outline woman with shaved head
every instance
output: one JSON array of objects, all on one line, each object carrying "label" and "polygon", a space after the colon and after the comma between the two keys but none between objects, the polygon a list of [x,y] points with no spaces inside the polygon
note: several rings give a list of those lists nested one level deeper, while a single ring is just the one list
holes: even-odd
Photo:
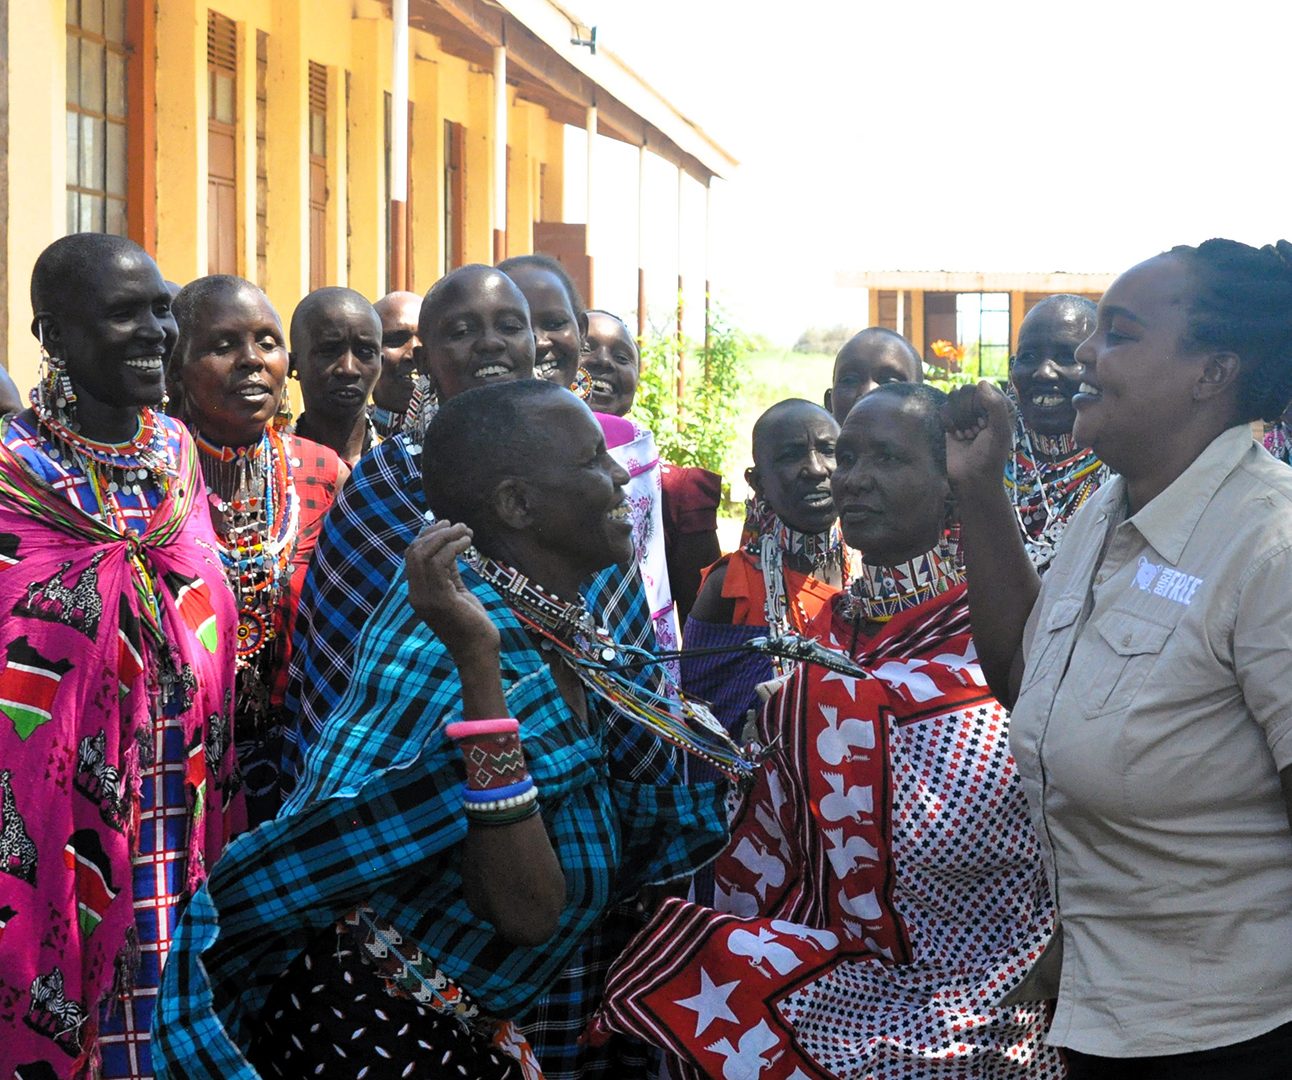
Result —
[{"label": "woman with shaved head", "polygon": [[32,274],[33,333],[42,347],[42,371],[30,408],[7,420],[0,440],[0,831],[0,1076],[151,1078],[150,1031],[155,992],[181,906],[220,854],[230,829],[242,823],[231,752],[235,609],[218,557],[194,442],[181,424],[162,414],[165,364],[178,335],[169,292],[152,258],[134,243],[114,236],[76,233],[42,251]]},{"label": "woman with shaved head", "polygon": [[323,519],[350,470],[331,448],[275,428],[273,421],[284,393],[288,358],[280,317],[261,289],[240,277],[216,275],[196,279],[180,291],[173,304],[180,332],[169,370],[173,411],[187,423],[197,444],[209,508],[227,578],[238,602],[237,655],[238,683],[234,709],[236,743],[251,827],[274,816],[279,808],[284,694],[297,601]]},{"label": "woman with shaved head", "polygon": [[[791,399],[774,404],[756,422],[752,436],[753,465],[745,472],[753,494],[749,499],[741,548],[709,567],[683,633],[689,650],[733,646],[758,636],[805,632],[809,623],[849,579],[849,558],[838,524],[830,485],[839,425],[828,412],[807,400]],[[757,701],[755,686],[775,676],[772,660],[760,654],[733,653],[684,659],[682,673],[684,689],[714,704],[716,713],[731,733],[737,734]]]},{"label": "woman with shaved head", "polygon": [[1010,361],[1010,389],[1017,406],[1013,451],[1005,465],[1005,482],[1030,559],[1040,573],[1044,573],[1053,559],[1059,539],[1071,518],[1112,474],[1091,448],[1078,446],[1073,431],[1077,413],[1073,401],[1080,385],[1080,370],[1075,351],[1094,329],[1095,304],[1085,297],[1063,294],[1044,297],[1027,314],[1019,330],[1018,346]]},{"label": "woman with shaved head", "polygon": [[612,969],[599,1025],[650,1039],[680,1057],[686,1077],[835,1077],[872,1080],[1061,1080],[1064,1069],[1059,1051],[1042,1045],[1048,1007],[1024,977],[1050,939],[1055,920],[1034,831],[1008,748],[1009,717],[987,688],[972,647],[964,575],[949,528],[955,519],[940,412],[946,396],[930,386],[896,383],[873,390],[853,404],[837,438],[830,484],[846,541],[864,554],[854,583],[827,603],[806,628],[812,636],[849,655],[862,670],[853,676],[806,664],[793,670],[759,716],[758,736],[769,752],[733,819],[731,841],[715,864],[715,904],[668,900]]},{"label": "woman with shaved head", "polygon": [[682,876],[721,847],[724,784],[652,783],[621,768],[607,746],[611,713],[661,716],[661,705],[602,672],[621,655],[618,643],[597,626],[579,591],[587,578],[634,557],[625,472],[609,457],[599,425],[584,405],[563,389],[531,378],[468,390],[444,403],[426,432],[425,496],[437,519],[409,547],[405,569],[362,630],[353,680],[310,755],[303,783],[278,818],[237,843],[190,907],[163,990],[157,1037],[172,1071],[191,1077],[461,1077],[516,1080],[537,1075],[532,1052],[513,1021],[540,1000],[607,909],[648,883]]}]

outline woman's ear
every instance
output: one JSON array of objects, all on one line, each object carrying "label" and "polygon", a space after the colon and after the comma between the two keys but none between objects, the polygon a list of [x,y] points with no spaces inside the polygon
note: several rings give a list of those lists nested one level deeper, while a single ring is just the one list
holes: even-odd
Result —
[{"label": "woman's ear", "polygon": [[576,318],[581,345],[586,344],[589,325],[588,315],[586,311],[580,311]]},{"label": "woman's ear", "polygon": [[58,321],[52,313],[47,311],[40,311],[35,314],[31,326],[31,332],[51,356],[60,356],[61,338],[61,330]]},{"label": "woman's ear", "polygon": [[744,473],[744,479],[756,496],[761,497],[761,485],[758,471],[756,466],[749,466]]},{"label": "woman's ear", "polygon": [[1231,352],[1218,352],[1210,355],[1198,380],[1195,384],[1193,394],[1194,400],[1201,401],[1216,397],[1237,382],[1240,373],[1241,363],[1238,356]]},{"label": "woman's ear", "polygon": [[508,477],[498,484],[491,500],[492,508],[497,521],[503,526],[514,531],[525,531],[534,523],[534,503],[533,494],[526,482],[518,477]]}]

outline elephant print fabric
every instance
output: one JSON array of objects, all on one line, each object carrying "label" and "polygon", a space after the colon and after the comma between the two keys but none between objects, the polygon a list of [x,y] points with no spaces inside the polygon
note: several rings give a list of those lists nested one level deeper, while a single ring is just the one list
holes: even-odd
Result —
[{"label": "elephant print fabric", "polygon": [[860,640],[837,599],[811,626],[813,637],[852,655],[871,677],[855,678],[809,666],[798,668],[762,711],[759,741],[774,748],[735,815],[730,843],[714,869],[717,910],[670,898],[629,947],[609,974],[605,1006],[593,1027],[636,1034],[677,1054],[687,1075],[758,1080],[1007,1080],[1056,1080],[1064,1074],[1057,1051],[1043,1045],[1044,1003],[1001,1004],[1045,949],[1055,924],[1037,847],[1008,748],[1008,715],[986,688],[970,640],[964,585],[943,595],[897,616],[872,638]]},{"label": "elephant print fabric", "polygon": [[[207,737],[207,717],[222,717],[233,682],[233,610],[212,534],[191,442],[175,435],[175,473],[145,528],[123,534],[82,511],[20,459],[7,442],[0,444],[0,1031],[0,1076],[57,1077],[143,1075],[147,1056],[147,1016],[128,1021],[160,969],[179,897],[194,888],[222,850],[234,817],[225,797],[234,773],[227,732]],[[123,1072],[112,1058],[126,1048],[135,1063]],[[185,754],[193,741],[213,753]]]}]

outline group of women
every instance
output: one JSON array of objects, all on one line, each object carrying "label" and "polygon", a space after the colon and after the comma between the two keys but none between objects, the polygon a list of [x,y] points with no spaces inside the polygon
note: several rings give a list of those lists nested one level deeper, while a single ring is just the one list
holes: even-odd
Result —
[{"label": "group of women", "polygon": [[[984,383],[948,395],[922,383],[921,355],[891,330],[867,329],[841,349],[823,409],[802,398],[777,403],[754,426],[746,524],[738,551],[717,558],[713,474],[668,468],[631,412],[641,360],[623,321],[585,306],[560,265],[539,255],[454,270],[420,298],[319,289],[293,312],[290,339],[263,292],[237,277],[207,276],[172,295],[148,254],[119,238],[80,233],[52,243],[32,271],[33,326],[43,365],[29,405],[5,416],[0,456],[0,1073],[22,1077],[627,1077],[818,1078],[1283,1077],[1292,1058],[1292,682],[1292,622],[1282,598],[1292,559],[1292,473],[1251,439],[1253,420],[1279,421],[1292,398],[1292,247],[1213,241],[1157,256],[1121,275],[1096,307],[1076,296],[1044,299],[1024,319],[1006,390]],[[297,373],[306,409],[293,426],[285,387]]]}]

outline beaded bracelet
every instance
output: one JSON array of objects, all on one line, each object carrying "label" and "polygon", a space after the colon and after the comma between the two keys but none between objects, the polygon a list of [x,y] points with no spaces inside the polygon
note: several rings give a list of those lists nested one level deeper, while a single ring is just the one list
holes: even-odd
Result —
[{"label": "beaded bracelet", "polygon": [[[537,789],[531,778],[526,783],[514,785],[507,789],[497,789],[492,793],[476,792],[468,788],[463,789],[463,808],[468,819],[471,823],[493,825],[510,824],[527,818],[538,811]],[[509,793],[502,798],[482,799],[483,794],[497,795],[504,791]]]},{"label": "beaded bracelet", "polygon": [[462,756],[465,768],[468,789],[490,792],[528,781],[529,776],[520,739],[518,721],[513,718],[497,718],[454,722],[446,726],[446,733],[455,743]]},{"label": "beaded bracelet", "polygon": [[462,791],[464,802],[473,806],[487,809],[498,804],[522,797],[536,797],[537,789],[532,777],[526,776],[524,780],[506,786],[484,790],[465,786]]},{"label": "beaded bracelet", "polygon": [[491,827],[515,824],[529,819],[539,813],[539,807],[538,800],[534,799],[516,808],[485,814],[478,814],[471,811],[467,812],[466,816],[470,825]]}]

